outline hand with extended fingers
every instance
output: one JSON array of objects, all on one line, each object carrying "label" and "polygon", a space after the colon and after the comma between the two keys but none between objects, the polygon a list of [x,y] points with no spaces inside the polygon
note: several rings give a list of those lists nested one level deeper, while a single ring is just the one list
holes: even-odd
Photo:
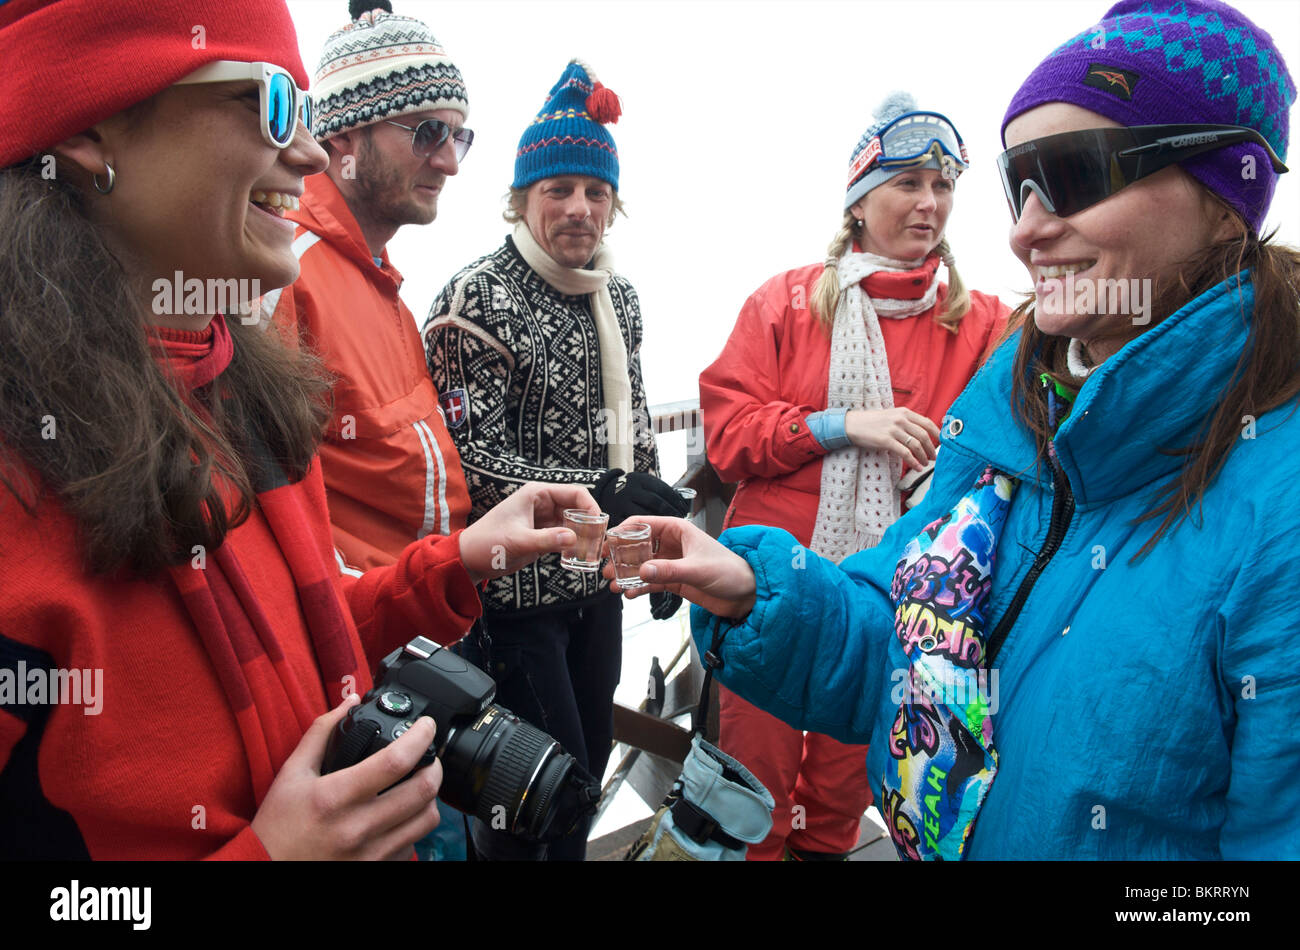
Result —
[{"label": "hand with extended fingers", "polygon": [[484,516],[462,531],[459,540],[461,559],[475,583],[509,574],[530,563],[542,554],[559,551],[575,542],[575,533],[563,526],[563,511],[569,508],[582,509],[597,513],[599,509],[591,494],[582,486],[527,483],[488,511]]},{"label": "hand with extended fingers", "polygon": [[[630,598],[662,591],[671,591],[719,616],[739,619],[747,615],[754,604],[756,585],[754,574],[747,562],[690,522],[681,518],[643,516],[636,519],[651,526],[652,536],[658,545],[656,557],[642,564],[639,574],[648,585],[625,593]],[[603,569],[605,577],[614,582],[611,589],[618,590],[613,566],[607,563]]]}]

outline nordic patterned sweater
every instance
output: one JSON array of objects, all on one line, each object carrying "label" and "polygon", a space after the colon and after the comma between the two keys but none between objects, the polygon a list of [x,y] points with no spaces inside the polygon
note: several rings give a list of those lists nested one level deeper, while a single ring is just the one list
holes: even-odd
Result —
[{"label": "nordic patterned sweater", "polygon": [[[459,271],[435,299],[423,331],[428,365],[464,469],[472,502],[471,523],[527,481],[591,486],[609,466],[605,435],[599,345],[589,297],[562,294],[527,265],[509,236],[502,247]],[[511,575],[488,582],[483,599],[487,613],[518,612],[590,601],[608,588],[601,575],[564,571],[553,553]],[[650,426],[639,356],[642,328],[638,297],[628,280],[615,275],[609,289],[627,351],[635,424],[634,469],[658,475],[658,459]]]}]

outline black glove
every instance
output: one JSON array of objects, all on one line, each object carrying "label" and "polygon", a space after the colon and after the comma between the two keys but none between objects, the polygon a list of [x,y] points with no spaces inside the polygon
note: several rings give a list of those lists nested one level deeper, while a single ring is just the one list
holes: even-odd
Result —
[{"label": "black glove", "polygon": [[655,620],[664,620],[675,616],[682,603],[682,597],[670,591],[660,591],[650,593],[651,615]]},{"label": "black glove", "polygon": [[689,513],[690,505],[668,484],[649,474],[638,472],[625,473],[620,469],[610,469],[601,476],[590,492],[602,510],[609,515],[609,527],[615,527],[629,517],[640,515],[655,515],[671,517],[683,517]]}]

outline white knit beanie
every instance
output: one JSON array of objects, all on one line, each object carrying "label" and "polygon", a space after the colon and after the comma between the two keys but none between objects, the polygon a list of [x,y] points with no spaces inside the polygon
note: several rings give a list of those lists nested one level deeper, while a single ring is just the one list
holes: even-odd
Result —
[{"label": "white knit beanie", "polygon": [[315,109],[314,135],[319,142],[345,131],[414,112],[453,109],[467,117],[468,103],[462,75],[423,21],[393,14],[388,0],[351,0],[349,8],[353,21],[327,38],[311,91]]}]

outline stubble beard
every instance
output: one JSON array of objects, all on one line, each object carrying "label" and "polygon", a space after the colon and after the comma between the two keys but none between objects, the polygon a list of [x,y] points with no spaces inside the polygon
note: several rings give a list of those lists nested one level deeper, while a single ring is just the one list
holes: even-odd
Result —
[{"label": "stubble beard", "polygon": [[408,224],[427,225],[437,218],[436,196],[432,208],[418,204],[411,192],[411,185],[400,170],[388,163],[369,141],[365,139],[358,153],[356,191],[362,211],[372,222],[396,229]]}]

